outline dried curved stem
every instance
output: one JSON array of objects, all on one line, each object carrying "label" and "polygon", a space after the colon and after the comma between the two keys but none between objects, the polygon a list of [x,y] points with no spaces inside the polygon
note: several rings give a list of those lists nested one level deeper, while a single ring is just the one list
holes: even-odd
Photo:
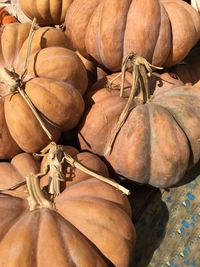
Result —
[{"label": "dried curved stem", "polygon": [[25,101],[31,110],[41,127],[44,131],[50,140],[51,142],[53,138],[52,135],[47,128],[44,122],[40,113],[36,108],[29,97],[25,92],[23,80],[25,79],[27,73],[28,63],[31,51],[31,48],[34,34],[35,32],[36,20],[34,17],[31,27],[28,38],[28,42],[27,47],[25,59],[23,69],[21,76],[20,76],[12,70],[9,70],[5,68],[0,68],[0,82],[1,82],[7,85],[10,89],[11,94],[18,93],[21,95],[21,96]]},{"label": "dried curved stem", "polygon": [[[65,152],[64,151],[62,146],[58,145],[54,142],[51,142],[42,152],[42,155],[46,155],[44,153],[49,153],[48,160],[49,162],[46,164],[48,165],[50,170],[49,174],[52,169],[52,173],[51,178],[56,180],[54,183],[55,185],[57,180],[57,182],[61,183],[64,179],[63,177],[62,166],[65,162],[65,161],[70,165],[80,170],[89,175],[93,176],[93,177],[102,181],[118,189],[127,195],[130,195],[130,191],[124,187],[120,185],[115,181],[112,179],[101,176],[90,170],[77,161],[67,153]],[[58,193],[56,190],[55,192],[50,193],[56,196]],[[49,181],[52,182],[54,181]]]},{"label": "dried curved stem", "polygon": [[27,188],[29,195],[29,197],[27,198],[29,205],[31,211],[36,209],[39,208],[48,208],[52,209],[54,208],[54,204],[44,196],[44,194],[41,189],[40,187],[39,178],[36,176],[38,175],[30,174],[26,177],[26,182]]},{"label": "dried curved stem", "polygon": [[0,189],[0,193],[4,193],[9,191],[13,191],[26,184],[26,183],[25,179],[24,181],[17,183],[14,185],[10,187],[4,189]]},{"label": "dried curved stem", "polygon": [[129,195],[130,195],[130,191],[116,182],[115,180],[108,178],[105,177],[95,173],[84,166],[77,161],[73,159],[70,155],[64,152],[65,158],[67,162],[68,163],[73,167],[74,167],[93,177],[110,185],[123,192],[124,194]]},{"label": "dried curved stem", "polygon": [[[129,66],[128,65],[128,64],[130,60],[132,71],[132,84],[129,97],[127,102],[124,108],[121,113],[116,125],[114,127],[112,131],[110,140],[108,142],[105,147],[104,155],[110,154],[112,150],[113,145],[118,134],[121,129],[126,121],[130,112],[136,105],[134,101],[137,91],[142,92],[143,94],[143,103],[145,102],[145,98],[148,100],[150,97],[148,82],[148,76],[151,76],[152,72],[151,66],[152,67],[159,69],[163,69],[162,68],[154,66],[151,64],[147,62],[147,60],[134,54],[133,51],[126,56],[124,58],[122,63],[121,80],[120,97],[123,97],[124,86],[125,80],[125,75],[126,71]],[[144,89],[143,87],[144,84]]]}]

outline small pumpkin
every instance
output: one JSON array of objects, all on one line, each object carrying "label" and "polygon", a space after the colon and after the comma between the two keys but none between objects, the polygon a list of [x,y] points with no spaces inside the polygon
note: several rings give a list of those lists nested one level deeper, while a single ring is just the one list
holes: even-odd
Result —
[{"label": "small pumpkin", "polygon": [[9,14],[9,12],[4,8],[0,8],[0,26],[3,25],[5,25],[11,23],[18,22],[17,18]]},{"label": "small pumpkin", "polygon": [[120,70],[123,57],[132,52],[147,59],[151,63],[157,66],[169,66],[174,65],[179,62],[185,57],[200,38],[200,21],[199,14],[188,4],[181,0],[157,0],[153,1],[139,0],[125,0],[121,1],[117,0],[74,0],[66,14],[66,34],[72,42],[75,47],[83,56],[96,62],[103,68],[115,72]]},{"label": "small pumpkin", "polygon": [[[62,131],[67,131],[75,127],[83,113],[84,109],[84,102],[82,96],[85,92],[87,88],[87,76],[85,67],[77,55],[72,51],[66,48],[68,45],[66,37],[62,31],[52,28],[46,27],[37,29],[33,37],[27,69],[23,78],[24,68],[30,27],[29,23],[23,24],[15,23],[8,25],[1,30],[0,63],[1,68],[0,73],[4,83],[0,85],[0,119],[1,123],[0,156],[1,159],[10,158],[21,150],[30,153],[37,152],[49,143],[49,139],[58,140]],[[20,85],[21,91],[25,92],[35,108],[44,125],[51,135],[51,137],[47,136],[30,107],[19,92]]]},{"label": "small pumpkin", "polygon": [[37,23],[42,26],[48,25],[50,26],[63,24],[67,10],[73,1],[74,0],[48,0],[50,1],[42,0],[32,0],[28,1],[24,0],[20,0],[19,2],[22,10],[25,14],[26,16],[32,20],[35,17],[37,19]]},{"label": "small pumpkin", "polygon": [[[72,176],[71,179],[75,179],[73,183],[66,183],[66,188],[54,200],[56,211],[53,207],[52,204],[43,194],[39,188],[38,181],[34,175],[27,178],[27,188],[30,193],[28,206],[25,193],[19,197],[11,196],[9,192],[6,194],[0,194],[0,235],[1,239],[0,246],[1,267],[6,262],[7,267],[20,265],[37,267],[48,266],[70,267],[75,266],[80,267],[84,266],[91,267],[95,266],[104,267],[112,266],[121,267],[128,267],[132,258],[135,241],[135,232],[134,227],[131,221],[131,210],[129,202],[126,196],[111,186],[94,178],[88,177],[84,179],[77,179]],[[77,153],[75,149],[68,147],[68,151],[72,154]],[[80,175],[75,170],[70,171],[76,175]],[[8,182],[11,177],[7,176]],[[94,156],[93,161],[98,158]],[[13,243],[13,236],[16,237]],[[100,160],[97,160],[97,166]],[[31,212],[29,209],[30,204]]]},{"label": "small pumpkin", "polygon": [[[125,89],[123,97],[119,97],[119,87],[121,80],[114,75],[108,76],[94,85],[93,91],[88,97],[88,109],[81,123],[79,131],[79,140],[81,148],[105,157],[108,162],[117,173],[133,181],[140,183],[147,183],[157,187],[164,188],[172,186],[178,183],[183,177],[188,168],[197,163],[200,158],[200,121],[199,117],[200,107],[200,94],[199,85],[193,86],[185,86],[181,81],[174,78],[167,74],[162,74],[159,78],[155,77],[150,82],[151,98],[145,103],[141,100],[141,96],[138,90],[136,94],[129,114],[126,120],[117,135],[114,141],[111,152],[107,154],[107,148],[112,136],[113,131],[126,104],[130,95],[130,89],[132,85],[132,74],[127,72],[124,87]],[[109,88],[110,80],[112,82]]]}]

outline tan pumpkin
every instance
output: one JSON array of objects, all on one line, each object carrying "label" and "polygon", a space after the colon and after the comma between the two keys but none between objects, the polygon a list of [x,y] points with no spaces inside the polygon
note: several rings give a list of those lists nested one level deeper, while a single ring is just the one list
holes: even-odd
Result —
[{"label": "tan pumpkin", "polygon": [[[71,178],[77,181],[73,183],[66,183],[66,187],[57,198],[54,199],[56,210],[52,207],[50,202],[46,200],[38,187],[34,184],[35,176],[30,176],[29,184],[28,188],[32,188],[30,197],[28,199],[32,211],[29,211],[29,206],[25,194],[21,194],[21,196],[16,198],[13,194],[0,194],[0,235],[1,239],[0,244],[0,267],[21,266],[31,266],[36,267],[49,266],[70,267],[74,266],[81,267],[85,266],[90,267],[96,266],[103,267],[113,266],[120,267],[128,267],[133,256],[133,250],[135,243],[135,232],[134,227],[131,221],[131,210],[129,202],[126,196],[111,186],[94,178],[86,177],[80,180],[73,176]],[[99,160],[95,163],[96,156],[92,160],[96,165],[103,166],[103,172],[107,169]],[[78,152],[72,148],[68,148],[68,152],[73,154]],[[32,192],[37,192],[37,197],[34,199]],[[39,200],[37,201],[38,207],[33,200]],[[0,187],[2,187],[1,183],[2,179],[0,179]],[[10,185],[14,182],[10,179]],[[75,170],[75,176],[80,174],[78,174]],[[9,182],[10,176],[6,180]],[[18,188],[13,193],[17,192]]]},{"label": "tan pumpkin", "polygon": [[24,0],[20,0],[20,6],[25,15],[31,19],[36,18],[39,25],[59,25],[63,23],[65,18],[66,12],[69,7],[73,1],[74,0],[47,0],[49,1],[43,0],[30,0],[28,1]]},{"label": "tan pumpkin", "polygon": [[193,7],[181,0],[92,0],[75,0],[72,4],[67,12],[65,23],[66,23],[66,34],[72,41],[76,49],[86,58],[92,59],[105,69],[113,71],[120,71],[123,57],[132,52],[147,59],[151,63],[157,66],[170,66],[179,62],[188,54],[191,49],[200,38],[200,20],[199,15]]},{"label": "tan pumpkin", "polygon": [[[83,64],[76,54],[67,48],[68,44],[65,35],[59,30],[52,28],[44,27],[36,30],[33,38],[26,76],[23,80],[22,84],[26,93],[38,112],[45,126],[52,135],[52,140],[58,140],[62,131],[67,131],[75,127],[83,113],[84,109],[84,102],[82,96],[85,92],[87,88],[87,77],[86,70]],[[0,120],[2,125],[1,129],[0,150],[0,158],[10,158],[19,152],[20,148],[26,152],[32,153],[38,151],[47,145],[50,141],[48,136],[44,131],[30,108],[19,93],[12,94],[19,82],[18,79],[22,75],[26,54],[30,24],[21,24],[16,23],[8,25],[2,29],[1,34],[0,59],[0,68],[1,78],[4,82],[0,87]],[[13,77],[14,85],[10,87],[10,78]],[[8,75],[4,70],[5,68],[10,71]]]},{"label": "tan pumpkin", "polygon": [[198,84],[195,86],[184,86],[182,82],[173,78],[166,74],[158,79],[155,85],[155,78],[151,90],[155,91],[147,102],[143,104],[140,100],[140,95],[136,95],[134,103],[128,117],[117,135],[110,153],[107,153],[107,144],[110,142],[113,130],[118,121],[119,117],[127,102],[127,98],[130,93],[132,75],[128,72],[126,77],[124,97],[119,96],[119,88],[120,80],[115,79],[109,89],[106,85],[116,76],[107,76],[107,78],[98,82],[94,87],[88,101],[88,109],[81,123],[79,135],[79,141],[82,149],[91,151],[99,155],[103,155],[117,173],[133,181],[140,183],[147,183],[157,187],[163,188],[172,186],[178,183],[183,177],[188,168],[198,162],[200,158],[200,119],[199,115],[200,109],[200,89]]}]

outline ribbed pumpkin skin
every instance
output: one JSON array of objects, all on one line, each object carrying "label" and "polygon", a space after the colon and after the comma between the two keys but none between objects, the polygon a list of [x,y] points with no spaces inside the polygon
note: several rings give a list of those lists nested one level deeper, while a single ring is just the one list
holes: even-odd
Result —
[{"label": "ribbed pumpkin skin", "polygon": [[[74,182],[66,183],[66,189],[55,199],[56,207],[56,211],[45,208],[35,210],[30,212],[28,206],[25,194],[21,194],[21,198],[13,196],[19,196],[18,192],[19,188],[15,191],[6,195],[0,193],[0,255],[1,259],[0,263],[0,267],[24,266],[29,267],[57,266],[62,267],[91,267],[95,266],[102,267],[108,267],[112,266],[121,267],[128,267],[133,256],[133,250],[135,243],[135,232],[134,227],[131,221],[131,208],[127,197],[113,187],[94,178],[87,177],[79,179],[76,175],[81,174],[75,170],[75,174],[71,178]],[[102,175],[106,170],[105,166],[94,156],[93,161],[94,165],[102,166]],[[72,156],[78,152],[75,149],[68,147],[67,150]],[[8,174],[8,183],[12,184],[13,181]],[[2,187],[0,180],[0,187]]]},{"label": "ribbed pumpkin skin", "polygon": [[[115,171],[131,180],[141,183],[148,183],[154,186],[163,188],[172,186],[179,182],[183,177],[188,167],[194,165],[200,158],[200,146],[199,142],[200,134],[200,119],[199,115],[200,109],[200,91],[199,87],[185,86],[180,81],[171,79],[171,83],[167,84],[164,77],[162,82],[157,82],[157,87],[152,98],[146,104],[138,105],[131,111],[125,123],[116,138],[110,155],[105,155],[105,157]],[[94,85],[94,88],[101,88],[93,92],[88,101],[89,108],[81,123],[79,135],[79,141],[82,149],[91,151],[100,155],[104,155],[106,144],[111,138],[111,132],[115,125],[124,107],[127,100],[119,97],[119,91],[105,88],[108,81],[104,80],[105,83]],[[128,78],[125,85],[128,88]],[[107,80],[113,78],[108,76]],[[172,86],[175,80],[176,85]]]},{"label": "ribbed pumpkin skin", "polygon": [[124,56],[131,52],[133,52],[140,56],[144,57],[150,62],[157,66],[170,66],[176,64],[184,58],[200,37],[200,19],[198,13],[188,4],[180,0],[123,0],[75,0],[70,7],[66,16],[66,34],[73,43],[76,48],[83,56],[95,60],[102,68],[114,71],[119,71],[121,67],[121,63]]},{"label": "ribbed pumpkin skin", "polygon": [[63,23],[64,21],[67,10],[73,1],[74,0],[32,0],[28,1],[24,0],[20,0],[20,6],[25,15],[31,19],[36,18],[38,24],[43,26],[46,25],[59,25]]},{"label": "ribbed pumpkin skin", "polygon": [[[55,141],[58,139],[62,131],[67,131],[75,127],[83,113],[84,109],[84,102],[82,96],[85,92],[87,88],[87,77],[86,70],[83,64],[76,54],[67,48],[68,44],[66,37],[61,31],[53,28],[44,27],[40,28],[36,31],[33,39],[27,75],[25,79],[25,91],[37,109],[41,112],[45,124],[51,133]],[[49,139],[37,121],[26,103],[19,94],[5,96],[9,93],[8,87],[4,85],[0,85],[0,96],[3,96],[0,103],[0,114],[3,125],[2,134],[3,138],[0,141],[0,159],[10,158],[21,150],[31,153],[38,151],[44,147],[49,143]],[[22,24],[15,23],[6,26],[1,32],[0,63],[0,67],[5,67],[9,69],[15,69],[16,73],[21,74],[23,70],[28,36],[30,28],[30,24]],[[13,143],[12,147],[8,146],[7,143]]]}]

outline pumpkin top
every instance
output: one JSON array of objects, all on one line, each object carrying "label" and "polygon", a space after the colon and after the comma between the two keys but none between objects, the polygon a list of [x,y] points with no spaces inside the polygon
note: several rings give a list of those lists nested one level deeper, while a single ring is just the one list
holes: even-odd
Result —
[{"label": "pumpkin top", "polygon": [[43,0],[31,0],[28,2],[25,0],[20,0],[20,6],[25,15],[31,19],[35,18],[37,19],[37,23],[42,26],[47,25],[51,26],[55,25],[59,25],[63,23],[64,21],[67,10],[72,2],[74,1],[72,0],[51,0],[47,1]]},{"label": "pumpkin top", "polygon": [[147,59],[151,63],[157,66],[169,66],[174,65],[182,60],[196,43],[200,37],[200,21],[199,14],[188,4],[181,0],[157,0],[153,1],[141,0],[93,0],[89,1],[85,0],[75,0],[71,5],[66,15],[66,34],[80,53],[87,58],[96,61],[102,68],[116,72],[120,70],[123,57],[132,52]]}]

